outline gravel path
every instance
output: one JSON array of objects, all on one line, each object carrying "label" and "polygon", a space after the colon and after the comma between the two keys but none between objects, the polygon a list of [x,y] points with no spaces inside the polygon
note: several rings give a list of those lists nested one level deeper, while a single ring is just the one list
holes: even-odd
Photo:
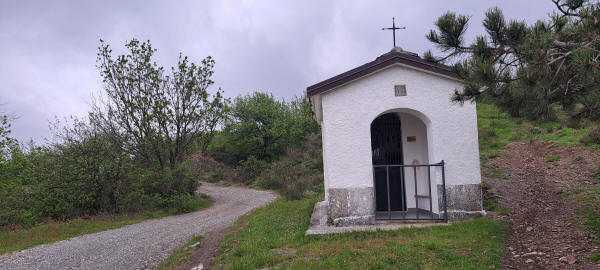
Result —
[{"label": "gravel path", "polygon": [[212,197],[215,201],[211,207],[197,212],[151,220],[116,229],[81,236],[47,245],[42,245],[19,252],[7,254],[0,256],[0,269],[153,269],[176,250],[184,245],[194,236],[224,229],[230,226],[241,216],[256,208],[263,206],[274,200],[277,196],[270,192],[253,190],[240,187],[223,187],[208,183],[204,183],[198,191]]}]

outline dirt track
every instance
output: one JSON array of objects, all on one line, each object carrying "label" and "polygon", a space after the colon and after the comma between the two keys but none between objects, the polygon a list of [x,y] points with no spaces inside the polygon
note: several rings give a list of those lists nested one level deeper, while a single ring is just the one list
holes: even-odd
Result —
[{"label": "dirt track", "polygon": [[[592,184],[599,159],[595,151],[579,147],[554,147],[550,144],[538,142],[516,142],[509,145],[502,155],[489,161],[490,165],[495,166],[506,175],[508,179],[495,179],[485,178],[484,181],[492,185],[492,192],[498,195],[498,201],[501,206],[508,208],[511,213],[507,216],[497,216],[510,222],[510,227],[507,239],[507,248],[502,260],[504,269],[600,269],[599,265],[588,260],[589,255],[600,252],[597,239],[592,239],[593,235],[585,231],[582,218],[576,215],[577,205],[571,196],[564,194],[572,187]],[[560,160],[549,163],[546,158],[559,154]]]}]

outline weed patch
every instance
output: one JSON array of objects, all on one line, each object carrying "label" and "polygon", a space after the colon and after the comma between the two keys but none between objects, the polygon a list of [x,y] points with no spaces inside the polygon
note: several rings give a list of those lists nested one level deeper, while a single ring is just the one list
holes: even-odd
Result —
[{"label": "weed patch", "polygon": [[561,157],[558,155],[553,155],[548,157],[547,156],[546,162],[555,162],[559,161]]},{"label": "weed patch", "polygon": [[200,235],[195,237],[194,237],[182,248],[178,250],[162,262],[156,269],[159,270],[168,270],[172,269],[181,262],[187,259],[192,253],[193,249],[198,247],[204,236]]},{"label": "weed patch", "polygon": [[497,195],[492,192],[490,184],[486,182],[482,182],[483,202],[483,208],[487,211],[491,211],[499,213],[503,215],[507,215],[510,213],[509,209],[504,207],[500,206],[497,200]]}]

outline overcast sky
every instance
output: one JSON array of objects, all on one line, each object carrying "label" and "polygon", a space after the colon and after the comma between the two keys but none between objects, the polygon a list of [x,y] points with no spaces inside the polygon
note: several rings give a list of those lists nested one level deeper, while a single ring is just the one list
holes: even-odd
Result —
[{"label": "overcast sky", "polygon": [[272,92],[279,98],[288,98],[302,93],[308,86],[374,59],[392,48],[392,40],[390,31],[382,31],[380,27],[390,27],[393,15],[398,24],[407,27],[397,35],[397,42],[403,49],[421,54],[434,46],[425,39],[425,34],[432,28],[435,20],[447,10],[471,16],[469,37],[482,33],[481,21],[484,13],[490,7],[499,6],[508,18],[533,22],[546,17],[554,9],[551,0],[510,0],[488,1],[483,0],[391,1],[329,1],[323,0],[273,1],[145,1],[18,1],[0,0],[0,104],[4,104],[0,110],[20,117],[13,122],[13,136],[22,141],[33,139],[41,144],[44,137],[49,137],[48,120],[72,115],[85,117],[93,94],[103,89],[95,63],[99,38],[108,42],[117,53],[122,52],[126,41],[131,39],[150,40],[158,51],[156,60],[162,65],[172,66],[181,52],[196,62],[209,55],[216,60],[215,87],[221,87],[230,98],[257,90]]}]

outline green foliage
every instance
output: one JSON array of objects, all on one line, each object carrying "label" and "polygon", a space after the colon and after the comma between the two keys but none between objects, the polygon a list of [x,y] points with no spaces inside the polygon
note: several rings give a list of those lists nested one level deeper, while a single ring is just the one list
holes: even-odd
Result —
[{"label": "green foliage", "polygon": [[580,142],[581,142],[587,145],[600,145],[600,128],[596,128],[591,130],[587,134],[581,137]]},{"label": "green foliage", "polygon": [[171,75],[166,75],[163,68],[152,61],[155,51],[149,41],[141,43],[135,38],[125,45],[130,53],[113,58],[111,48],[101,40],[97,61],[108,100],[100,104],[95,105],[91,120],[106,133],[119,140],[122,146],[129,154],[138,156],[140,160],[152,166],[157,165],[162,169],[166,167],[174,168],[182,161],[186,151],[196,143],[203,151],[212,137],[216,128],[221,124],[225,116],[227,100],[223,98],[221,89],[217,90],[212,97],[207,88],[213,84],[212,78],[215,61],[210,57],[203,59],[199,66],[180,54],[177,66],[171,68]]},{"label": "green foliage", "polygon": [[560,119],[556,121],[528,121],[521,118],[512,117],[507,113],[500,111],[497,106],[484,102],[477,102],[477,109],[479,133],[479,145],[482,158],[490,158],[498,155],[498,150],[507,144],[512,141],[537,139],[550,142],[560,146],[579,145],[584,142],[591,146],[598,147],[600,144],[595,144],[593,140],[587,141],[584,138],[590,134],[594,134],[594,130],[598,123],[589,120],[586,125],[579,125],[578,128],[567,127],[568,119]]},{"label": "green foliage", "polygon": [[30,226],[48,218],[63,220],[79,216],[95,215],[105,213],[123,213],[161,208],[181,212],[195,209],[197,206],[190,206],[196,199],[194,193],[197,188],[197,182],[184,164],[172,169],[158,170],[154,168],[144,168],[112,142],[107,136],[94,132],[93,128],[81,122],[75,122],[71,129],[65,129],[59,136],[61,140],[47,147],[37,147],[26,152],[17,147],[12,150],[10,159],[0,163],[0,226],[19,224],[23,226]]},{"label": "green foliage", "polygon": [[558,155],[553,155],[548,157],[547,156],[546,162],[555,162],[560,160],[560,156]]},{"label": "green foliage", "polygon": [[221,124],[227,111],[227,102],[219,89],[214,95],[209,94],[207,88],[214,83],[211,79],[214,62],[209,56],[199,66],[180,55],[178,64],[168,76],[152,59],[154,51],[149,42],[141,43],[134,39],[126,45],[130,53],[113,58],[109,46],[101,42],[98,54],[98,67],[102,76],[108,100],[95,103],[87,121],[75,119],[65,127],[59,128],[59,121],[55,125],[56,140],[45,146],[31,146],[27,148],[8,138],[9,128],[8,117],[0,116],[0,226],[30,226],[48,219],[60,220],[106,213],[115,214],[160,209],[175,213],[194,211],[207,205],[208,199],[196,195],[198,183],[190,168],[183,161],[183,157],[194,145],[205,148],[217,127]]},{"label": "green foliage", "polygon": [[518,124],[517,121],[506,113],[501,112],[496,106],[479,102],[481,103],[477,103],[477,110],[479,133],[479,144],[481,153],[485,156],[496,155],[498,150],[513,140],[519,140],[528,138],[532,135],[523,131],[522,124]]},{"label": "green foliage", "polygon": [[240,161],[236,169],[238,173],[238,181],[242,183],[248,184],[253,182],[258,176],[262,174],[269,165],[266,161],[260,160],[254,157],[255,156],[251,156],[245,160]]},{"label": "green foliage", "polygon": [[240,229],[225,235],[219,247],[220,255],[213,261],[211,266],[221,266],[226,269],[262,269],[266,268],[287,269],[472,269],[499,269],[504,248],[504,244],[507,227],[504,222],[486,218],[477,219],[445,226],[436,226],[425,228],[408,228],[391,231],[357,232],[316,236],[305,236],[316,198],[307,198],[295,201],[278,200],[241,218],[236,224]]},{"label": "green foliage", "polygon": [[312,117],[312,113],[309,102],[305,97],[298,97],[288,102],[284,100],[278,101],[271,94],[256,92],[248,95],[237,97],[232,104],[230,116],[225,123],[224,131],[212,142],[209,152],[218,159],[237,166],[243,161],[252,157],[258,160],[269,162],[277,160],[290,146],[299,145],[305,135],[317,131],[319,127]]},{"label": "green foliage", "polygon": [[220,168],[216,168],[214,169],[209,171],[205,173],[204,174],[202,178],[202,179],[204,182],[215,183],[219,182],[225,178],[223,170]]},{"label": "green foliage", "polygon": [[168,198],[168,208],[170,213],[174,214],[178,214],[191,212],[200,210],[209,206],[213,203],[211,198],[205,195],[201,195],[199,196],[195,194],[178,194],[172,196]]},{"label": "green foliage", "polygon": [[521,21],[507,20],[499,8],[492,8],[487,11],[483,23],[487,36],[477,36],[472,44],[465,44],[464,39],[469,20],[468,16],[460,15],[449,12],[441,16],[435,23],[436,29],[429,32],[426,37],[438,47],[445,55],[437,58],[427,51],[426,57],[429,61],[444,62],[455,59],[453,66],[454,71],[465,80],[465,88],[452,97],[453,101],[462,102],[485,99],[492,102],[513,116],[521,116],[537,120],[556,119],[563,111],[576,122],[585,119],[600,119],[600,53],[600,5],[597,1],[577,0],[553,0],[558,10],[546,21],[538,21],[530,26]]},{"label": "green foliage", "polygon": [[321,138],[319,134],[310,134],[305,140],[301,147],[297,147],[289,148],[284,156],[279,160],[270,164],[266,170],[256,179],[256,184],[264,188],[277,190],[287,199],[294,200],[298,200],[309,196],[323,193],[323,170]]},{"label": "green foliage", "polygon": [[0,113],[0,161],[4,160],[6,157],[7,153],[5,153],[12,140],[9,136],[10,134],[10,129],[11,125],[8,116]]}]

